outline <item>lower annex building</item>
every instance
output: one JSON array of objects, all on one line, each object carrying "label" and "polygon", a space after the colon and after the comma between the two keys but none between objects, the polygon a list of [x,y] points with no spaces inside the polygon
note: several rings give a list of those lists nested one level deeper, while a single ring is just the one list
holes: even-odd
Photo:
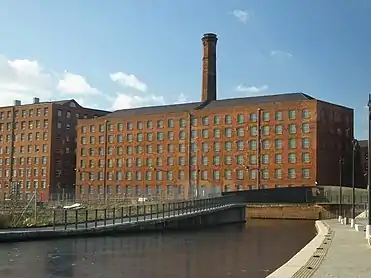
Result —
[{"label": "lower annex building", "polygon": [[[203,48],[201,101],[194,103],[120,110],[95,119],[79,119],[77,128],[76,177],[76,194],[78,198],[118,196],[165,196],[180,197],[207,196],[225,191],[278,187],[329,185],[339,185],[339,171],[344,175],[343,180],[347,182],[350,176],[348,163],[351,163],[353,130],[353,109],[340,106],[321,101],[303,93],[296,93],[266,96],[217,100],[216,83],[216,52],[217,38],[216,34],[206,33],[202,39]],[[338,169],[341,161],[345,164],[342,172]]]}]

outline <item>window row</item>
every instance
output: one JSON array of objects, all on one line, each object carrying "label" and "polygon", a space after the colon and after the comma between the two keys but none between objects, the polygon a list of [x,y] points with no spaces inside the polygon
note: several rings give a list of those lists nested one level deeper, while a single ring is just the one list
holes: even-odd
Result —
[{"label": "window row", "polygon": [[[187,144],[169,144],[165,145],[161,144],[152,145],[151,144],[144,146],[128,146],[124,147],[120,146],[112,147],[107,147],[107,155],[130,155],[137,154],[141,155],[145,153],[150,154],[157,153],[161,154],[165,152],[170,153],[178,152],[183,153],[187,152]],[[252,151],[257,150],[257,140],[251,140],[247,141],[239,140],[235,142],[215,142],[211,144],[204,142],[200,144],[202,153],[212,151],[216,152],[231,151],[235,150],[240,151],[248,150]],[[291,138],[287,140],[287,149],[296,149],[298,148],[305,149],[310,149],[310,138],[302,138],[300,143],[298,143],[299,140],[295,138]],[[266,150],[270,149],[283,150],[285,141],[281,139],[276,139],[273,141],[266,139],[261,141],[261,149]],[[80,152],[81,156],[93,156],[98,155],[103,156],[105,153],[104,148],[81,148]],[[197,152],[199,144],[195,143],[191,143],[191,152]]]},{"label": "window row", "polygon": [[[27,189],[36,189],[40,188],[45,189],[48,187],[47,182],[46,180],[24,180],[20,180],[18,181],[17,182],[18,188],[19,190],[24,188]],[[2,187],[4,187],[3,185]]]},{"label": "window row", "polygon": [[[18,118],[21,114],[22,118],[26,118],[36,116],[48,116],[48,111],[49,113],[48,107],[43,107],[45,108],[22,109],[21,112],[19,110],[15,110],[14,113],[14,117],[17,118]],[[8,119],[12,119],[12,111],[5,111],[7,112],[1,111],[0,114],[0,120]]]},{"label": "window row", "polygon": [[[159,132],[153,133],[149,132],[149,133],[126,134],[108,135],[106,139],[103,134],[97,137],[93,136],[86,137],[85,135],[80,138],[80,143],[84,145],[89,143],[90,144],[95,144],[97,143],[102,144],[106,141],[111,144],[117,143],[121,143],[125,141],[129,142],[138,141],[136,142],[148,141],[152,141],[154,140],[161,141],[165,140],[164,132]],[[209,129],[195,130],[191,130],[191,138],[195,139],[200,137],[205,139],[210,138],[223,138],[222,129],[217,128],[212,130],[212,135]],[[224,137],[231,138],[235,136],[240,137],[245,137],[247,128],[240,127],[236,129],[236,133],[233,134],[233,128],[224,128]],[[186,131],[182,130],[178,133],[179,137],[177,139],[173,131],[167,131],[167,140],[187,140],[187,135]],[[286,129],[281,125],[276,125],[274,131],[276,135],[283,135]],[[295,124],[290,124],[287,129],[288,133],[292,135],[297,134],[297,128]],[[271,126],[263,126],[261,130],[261,135],[266,136],[270,135]],[[255,126],[249,127],[249,136],[257,136],[258,132],[258,128]],[[305,122],[302,126],[301,133],[310,133],[310,124]]]},{"label": "window row", "polygon": [[[235,119],[235,122],[239,124],[243,124],[247,122],[247,119],[250,122],[257,122],[258,118],[258,114],[255,112],[251,112],[248,117],[243,113],[239,113]],[[104,132],[107,127],[108,131],[124,131],[124,123],[119,123],[115,124],[107,122],[107,124],[101,124],[97,127],[99,132]],[[211,117],[214,125],[225,124],[232,124],[234,117],[230,115],[221,116],[217,115]],[[210,116],[204,116],[200,119],[195,116],[191,116],[191,126],[197,126],[200,124],[207,127],[210,123]],[[144,121],[137,121],[135,128],[133,122],[129,121],[126,123],[125,130],[130,131],[135,129],[140,130],[144,129]],[[148,120],[146,123],[146,128],[151,129],[155,127],[158,128],[165,128],[165,120],[156,120],[154,126],[154,121]],[[261,111],[260,117],[263,122],[269,122],[271,119],[271,113],[268,111]],[[293,109],[292,110],[286,111],[287,115],[287,119],[292,120],[297,120],[297,110]],[[94,125],[87,126],[83,125],[81,128],[81,133],[87,133],[89,127],[89,132],[96,132],[96,126]],[[274,119],[277,121],[284,121],[284,111],[276,111],[274,114]],[[311,117],[309,109],[303,109],[301,112],[301,119],[308,119]],[[181,128],[186,128],[188,119],[182,118],[178,121],[178,126]],[[175,119],[167,119],[167,128],[175,128]],[[224,116],[224,122],[221,121]]]},{"label": "window row", "polygon": [[[16,135],[15,135],[14,139],[15,138],[14,142],[21,142],[28,141],[30,142],[34,140],[48,140],[48,132],[42,132],[44,133],[38,132],[34,133],[32,133]],[[9,142],[9,144],[12,140],[12,136],[9,134],[8,134],[4,136],[2,135],[0,135],[0,143],[7,142]]]},{"label": "window row", "polygon": [[6,159],[0,158],[0,165],[11,165],[12,163],[16,165],[18,164],[21,165],[37,165],[39,164],[46,165],[48,160],[46,156],[41,156],[43,157],[22,157],[10,159],[11,158],[4,158]]},{"label": "window row", "polygon": [[[44,128],[48,128],[49,126],[49,121],[46,119],[43,120],[27,121],[28,122],[24,121],[18,122],[18,121],[14,123],[14,129],[18,130],[19,129],[25,130],[28,129],[32,129],[36,128],[37,129]],[[10,122],[6,123],[0,123],[0,131],[11,131],[12,129],[12,123]]]},{"label": "window row", "polygon": [[[44,168],[40,169],[36,168],[31,169],[29,168],[25,169],[14,169],[12,172],[12,176],[13,178],[32,177],[30,176],[36,177],[40,176],[42,177],[46,177],[47,175],[47,170]],[[4,170],[0,170],[0,178],[10,178],[11,171],[10,169],[6,169]]]},{"label": "window row", "polygon": [[[172,171],[156,171],[153,176],[153,171],[145,171],[144,177],[142,171],[125,171],[107,172],[107,180],[111,181],[115,180],[120,181],[124,180],[129,181],[150,181],[154,180],[159,181],[168,180],[166,181],[181,180],[187,180],[187,171],[183,170],[179,170],[176,174]],[[210,170],[203,170],[199,171],[193,170],[191,172],[191,180],[219,180],[223,179],[228,180],[233,180],[233,173],[235,173],[237,180],[243,180],[247,178],[254,180],[257,178],[257,169],[244,170],[233,170],[227,169],[223,171],[217,170],[208,171]],[[295,179],[300,178],[307,179],[311,178],[310,173],[310,168],[304,168],[299,172],[293,168],[289,168],[285,174],[282,168],[275,169],[274,176],[270,178],[268,169],[261,169],[261,177],[263,180],[267,180],[271,178],[280,179]],[[78,180],[83,181],[87,180],[92,181],[104,181],[104,172],[80,172]]]},{"label": "window row", "polygon": [[[141,158],[132,159],[134,158],[120,159],[107,159],[107,167],[109,168],[133,167],[133,166],[140,167],[145,166],[149,167],[156,166],[160,167],[164,166],[164,159],[160,157],[154,159],[150,158],[143,159]],[[274,162],[272,160],[269,154],[261,154],[261,164],[273,164],[271,163],[282,164],[285,162],[292,164],[301,163],[311,163],[310,152],[304,152],[300,155],[293,153],[288,153],[287,160],[283,158],[283,154],[279,153],[274,155]],[[253,165],[257,165],[257,157],[254,153],[250,155],[238,155],[234,156],[230,155],[223,156],[224,165],[232,165],[234,161],[238,165],[246,166],[246,164]],[[104,168],[104,159],[93,160],[95,159],[90,159],[88,160],[80,160],[80,168],[96,168],[94,167]],[[205,156],[201,156],[199,159],[199,163],[205,166],[214,165],[218,166],[221,165],[222,157],[217,155],[218,156],[213,156],[212,161],[209,161],[209,157]],[[172,166],[176,165],[181,166],[186,166],[186,156],[181,156],[177,158],[171,157],[166,157],[166,166]],[[196,166],[197,164],[197,156],[191,156],[191,165]]]}]

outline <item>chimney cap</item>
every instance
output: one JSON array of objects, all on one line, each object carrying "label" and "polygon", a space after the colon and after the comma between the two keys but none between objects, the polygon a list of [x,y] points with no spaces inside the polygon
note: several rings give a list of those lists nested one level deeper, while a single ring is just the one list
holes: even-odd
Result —
[{"label": "chimney cap", "polygon": [[202,40],[217,40],[217,35],[214,33],[205,33],[202,38]]}]

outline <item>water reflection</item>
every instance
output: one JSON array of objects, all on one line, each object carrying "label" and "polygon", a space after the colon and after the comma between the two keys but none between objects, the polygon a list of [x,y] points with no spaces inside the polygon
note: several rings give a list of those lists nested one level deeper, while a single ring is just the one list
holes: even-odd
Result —
[{"label": "water reflection", "polygon": [[292,256],[314,236],[314,223],[310,221],[252,221],[244,225],[225,226],[221,228],[190,232],[175,232],[159,234],[144,234],[136,236],[125,235],[113,237],[92,238],[10,244],[2,244],[0,250],[0,277],[17,278],[63,277],[67,278],[96,277],[121,277],[140,278],[145,277],[162,278],[247,277],[259,278],[264,277],[286,261]]}]

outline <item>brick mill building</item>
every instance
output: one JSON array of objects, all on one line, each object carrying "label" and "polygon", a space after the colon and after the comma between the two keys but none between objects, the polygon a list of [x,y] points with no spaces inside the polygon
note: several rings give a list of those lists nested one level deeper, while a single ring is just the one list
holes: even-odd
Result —
[{"label": "brick mill building", "polygon": [[17,99],[13,106],[0,107],[0,195],[2,199],[15,198],[29,201],[36,189],[39,194],[38,199],[48,199],[63,195],[74,195],[75,173],[76,126],[78,118],[91,118],[105,115],[108,112],[84,108],[74,100],[47,102],[40,102],[39,98],[34,98],[33,104],[23,104]]},{"label": "brick mill building", "polygon": [[99,118],[79,120],[77,129],[76,176],[76,195],[82,198],[116,196],[175,196],[180,197],[203,196],[228,191],[262,188],[326,185],[339,185],[340,164],[343,160],[343,181],[348,182],[352,151],[351,143],[353,136],[353,110],[348,108],[321,101],[303,93],[297,93],[218,100],[216,87],[216,52],[217,38],[215,34],[205,34],[202,40],[203,46],[202,97],[200,102],[172,105],[119,110]]}]

